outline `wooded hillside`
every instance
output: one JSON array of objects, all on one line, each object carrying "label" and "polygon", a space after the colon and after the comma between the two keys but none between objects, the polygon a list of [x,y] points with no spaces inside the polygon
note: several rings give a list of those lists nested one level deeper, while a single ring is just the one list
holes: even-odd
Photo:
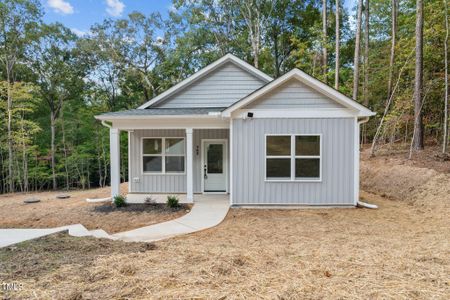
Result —
[{"label": "wooded hillside", "polygon": [[[342,0],[260,0],[198,1],[174,0],[169,17],[163,18],[157,13],[146,15],[136,11],[124,18],[105,19],[102,23],[93,25],[89,33],[79,37],[61,24],[44,24],[42,7],[39,0],[0,0],[0,193],[33,190],[103,186],[109,182],[109,132],[93,116],[105,112],[135,108],[227,53],[232,53],[252,64],[273,77],[278,77],[296,66],[379,113],[363,129],[363,142],[373,144],[373,155],[383,144],[400,142],[411,145],[412,152],[422,150],[426,140],[441,145],[443,154],[447,152],[448,138],[448,9],[447,0],[359,0],[352,10],[345,9]],[[126,150],[122,152],[122,179],[126,182],[127,166]],[[122,139],[124,150],[128,147],[125,134]]]}]

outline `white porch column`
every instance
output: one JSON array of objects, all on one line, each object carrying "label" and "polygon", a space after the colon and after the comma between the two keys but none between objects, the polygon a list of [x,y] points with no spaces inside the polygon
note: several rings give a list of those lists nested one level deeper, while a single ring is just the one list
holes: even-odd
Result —
[{"label": "white porch column", "polygon": [[111,185],[110,183],[111,189],[111,197],[114,197],[120,194],[120,130],[116,128],[110,128],[110,161]]},{"label": "white porch column", "polygon": [[193,202],[193,129],[191,128],[186,128],[186,160],[187,158],[186,165],[186,174],[187,186],[186,184],[187,190],[187,201],[192,202]]}]

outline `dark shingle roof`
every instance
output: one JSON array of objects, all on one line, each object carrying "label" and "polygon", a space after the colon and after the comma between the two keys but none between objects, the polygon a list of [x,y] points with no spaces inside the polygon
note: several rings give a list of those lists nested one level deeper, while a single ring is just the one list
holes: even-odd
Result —
[{"label": "dark shingle roof", "polygon": [[98,117],[104,118],[105,117],[124,117],[131,116],[129,117],[138,116],[163,116],[168,115],[166,116],[175,115],[206,115],[211,112],[219,112],[225,109],[227,107],[209,107],[207,108],[158,108],[136,109],[126,110],[124,111],[110,112],[102,114]]}]

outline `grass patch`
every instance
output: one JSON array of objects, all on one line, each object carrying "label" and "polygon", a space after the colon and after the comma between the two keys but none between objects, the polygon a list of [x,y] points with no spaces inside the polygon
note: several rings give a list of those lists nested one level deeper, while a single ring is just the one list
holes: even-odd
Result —
[{"label": "grass patch", "polygon": [[57,233],[52,235],[21,243],[0,249],[0,277],[4,280],[14,280],[31,278],[35,278],[47,273],[53,272],[62,266],[69,264],[83,266],[89,266],[96,259],[101,256],[119,254],[124,254],[149,251],[157,247],[151,243],[129,243],[104,239],[99,239],[91,237],[73,237],[65,233]]}]

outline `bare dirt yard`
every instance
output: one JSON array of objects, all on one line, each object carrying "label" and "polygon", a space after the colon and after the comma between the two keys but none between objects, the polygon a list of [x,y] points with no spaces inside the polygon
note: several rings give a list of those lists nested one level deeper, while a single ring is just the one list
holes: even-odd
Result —
[{"label": "bare dirt yard", "polygon": [[[49,228],[81,223],[89,230],[96,229],[102,229],[109,233],[115,233],[153,224],[180,217],[186,213],[190,206],[182,206],[177,209],[170,209],[165,204],[139,205],[129,205],[120,209],[116,208],[110,203],[91,203],[85,202],[86,198],[104,198],[109,196],[110,191],[109,187],[106,188],[65,192],[57,192],[23,193],[0,195],[0,228]],[[24,204],[23,200],[34,197],[42,201],[38,203]],[[67,194],[72,196],[67,199],[57,199],[56,197],[61,194]],[[127,188],[127,184],[122,184],[121,191],[126,195]]]},{"label": "bare dirt yard", "polygon": [[6,297],[17,298],[64,299],[331,299],[450,299],[450,174],[403,164],[378,157],[362,162],[362,186],[371,192],[361,192],[365,201],[379,205],[379,210],[357,209],[261,210],[232,209],[223,223],[212,229],[151,244],[115,242],[90,238],[76,238],[59,234],[24,243],[0,250],[0,281],[20,282],[23,288],[19,291],[7,293]]}]

